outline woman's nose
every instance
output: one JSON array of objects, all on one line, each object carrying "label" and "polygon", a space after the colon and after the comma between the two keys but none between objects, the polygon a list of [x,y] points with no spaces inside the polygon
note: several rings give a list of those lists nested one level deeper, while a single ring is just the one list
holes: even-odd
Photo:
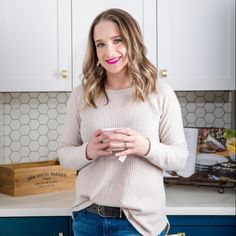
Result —
[{"label": "woman's nose", "polygon": [[109,58],[113,56],[114,56],[115,49],[113,44],[108,44],[106,50],[106,54]]}]

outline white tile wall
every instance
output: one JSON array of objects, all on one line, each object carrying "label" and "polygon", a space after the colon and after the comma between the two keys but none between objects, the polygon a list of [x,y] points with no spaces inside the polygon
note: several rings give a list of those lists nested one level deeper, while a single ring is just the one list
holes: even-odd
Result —
[{"label": "white tile wall", "polygon": [[0,111],[0,131],[2,130],[0,137],[0,141],[2,140],[0,148],[1,154],[0,162],[5,164],[23,162],[40,161],[54,159],[56,158],[56,150],[64,122],[65,116],[66,103],[70,93],[0,93],[0,101],[2,109]]},{"label": "white tile wall", "polygon": [[[70,93],[35,93],[0,93],[0,164],[49,160],[56,158],[56,149],[61,135],[65,117],[66,104]],[[229,92],[220,91],[214,92],[202,92],[176,92],[178,98],[180,102],[185,127],[222,127],[231,128],[231,97]]]},{"label": "white tile wall", "polygon": [[220,91],[202,91],[196,92],[190,91],[192,92],[176,92],[178,98],[181,106],[183,118],[183,122],[185,127],[220,127],[231,128],[231,106],[232,100],[230,92]]}]

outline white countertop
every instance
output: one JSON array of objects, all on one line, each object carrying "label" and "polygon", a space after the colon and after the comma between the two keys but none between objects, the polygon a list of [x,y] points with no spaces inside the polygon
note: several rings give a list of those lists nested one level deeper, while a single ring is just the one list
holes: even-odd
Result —
[{"label": "white countertop", "polygon": [[[167,206],[167,215],[235,215],[235,189],[226,188],[223,194],[218,193],[216,188],[212,187],[180,186],[166,186]],[[32,216],[71,216],[71,207],[73,204],[75,197],[75,191],[66,191],[68,192],[51,193],[17,197],[12,197],[4,194],[0,194],[0,217],[9,217]]]}]

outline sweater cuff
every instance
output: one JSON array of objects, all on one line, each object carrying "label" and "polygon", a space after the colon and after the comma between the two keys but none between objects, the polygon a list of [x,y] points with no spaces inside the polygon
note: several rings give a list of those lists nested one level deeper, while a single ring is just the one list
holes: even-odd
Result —
[{"label": "sweater cuff", "polygon": [[149,150],[145,156],[143,156],[149,160],[153,160],[156,157],[160,155],[161,151],[161,143],[157,143],[155,139],[155,141],[149,138],[148,138],[150,146],[149,145]]},{"label": "sweater cuff", "polygon": [[82,158],[86,161],[84,162],[88,162],[86,163],[88,164],[93,161],[93,159],[89,159],[87,156],[87,150],[88,142],[87,142],[83,144],[82,147],[83,148],[82,153],[84,153],[84,158]]},{"label": "sweater cuff", "polygon": [[147,150],[145,155],[143,156],[145,157],[149,154],[151,147],[151,143],[149,138],[147,137],[146,137],[149,143],[148,150]]},{"label": "sweater cuff", "polygon": [[86,150],[88,143],[83,143],[82,145],[77,147],[78,149],[78,153],[80,153],[78,157],[76,154],[77,158],[76,156],[76,161],[74,162],[74,166],[75,165],[77,170],[79,170],[86,166],[94,160],[91,160],[87,159],[86,154]]}]

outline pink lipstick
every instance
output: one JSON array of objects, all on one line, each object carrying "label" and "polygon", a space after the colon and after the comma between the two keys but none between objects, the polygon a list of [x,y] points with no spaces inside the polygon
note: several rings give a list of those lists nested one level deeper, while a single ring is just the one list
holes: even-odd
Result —
[{"label": "pink lipstick", "polygon": [[116,64],[120,59],[120,57],[115,57],[117,58],[112,58],[105,61],[109,64]]}]

